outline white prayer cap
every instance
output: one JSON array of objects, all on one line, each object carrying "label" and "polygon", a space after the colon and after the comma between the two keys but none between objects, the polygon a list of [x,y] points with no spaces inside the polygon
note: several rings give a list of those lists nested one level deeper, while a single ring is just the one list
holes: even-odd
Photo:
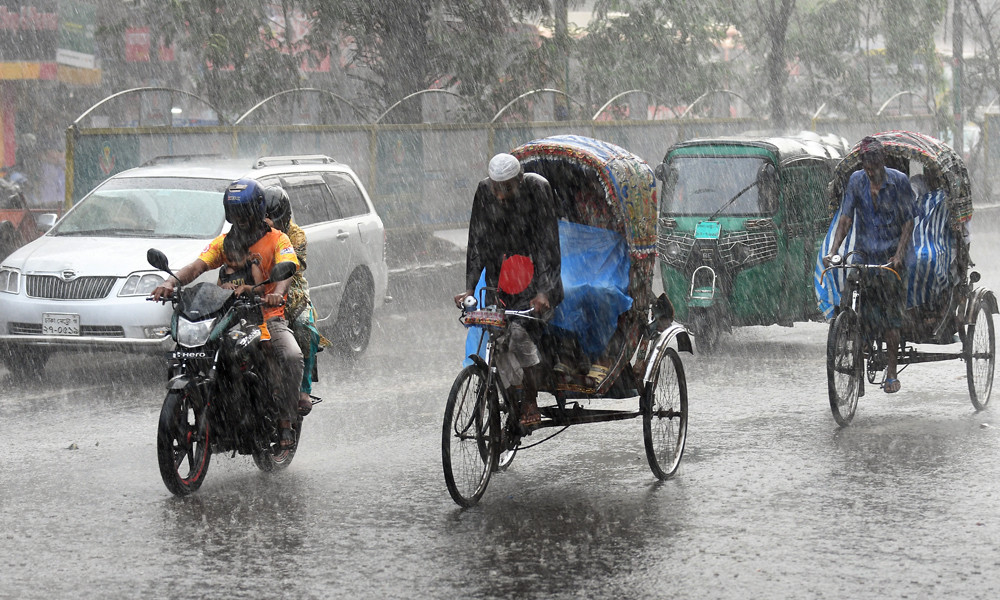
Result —
[{"label": "white prayer cap", "polygon": [[517,158],[510,154],[505,153],[501,153],[496,155],[490,160],[488,170],[490,179],[496,182],[503,182],[514,178],[520,173],[521,167],[520,163]]}]

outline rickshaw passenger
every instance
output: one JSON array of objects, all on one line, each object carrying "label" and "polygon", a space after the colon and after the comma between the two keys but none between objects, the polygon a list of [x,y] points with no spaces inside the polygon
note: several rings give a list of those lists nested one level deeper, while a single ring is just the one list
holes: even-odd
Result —
[{"label": "rickshaw passenger", "polygon": [[[870,283],[870,293],[860,316],[865,330],[873,332],[883,331],[887,349],[887,367],[884,388],[885,393],[896,393],[902,387],[897,377],[897,357],[900,335],[906,303],[906,283],[908,279],[904,269],[907,250],[910,246],[915,214],[914,194],[907,176],[898,170],[886,167],[885,152],[880,142],[870,135],[862,140],[860,150],[862,169],[853,173],[848,181],[842,203],[842,212],[831,248],[837,253],[856,219],[855,250],[860,251],[868,264],[888,265],[898,273],[899,277],[889,271],[879,270]],[[830,254],[823,259],[826,266],[830,264]]]},{"label": "rickshaw passenger", "polygon": [[[485,268],[487,288],[499,289],[497,299],[506,309],[523,310],[530,306],[538,317],[546,321],[563,298],[558,220],[551,187],[545,177],[532,173],[525,173],[518,159],[510,154],[498,154],[489,161],[488,177],[480,182],[475,193],[470,220],[467,251],[466,290],[453,298],[460,308],[465,298],[473,294],[481,273]],[[541,421],[537,403],[537,391],[544,375],[539,347],[542,331],[541,323],[513,318],[509,330],[509,344],[506,351],[497,353],[497,363],[504,385],[512,388],[519,385],[523,388],[521,424],[529,427]]]}]

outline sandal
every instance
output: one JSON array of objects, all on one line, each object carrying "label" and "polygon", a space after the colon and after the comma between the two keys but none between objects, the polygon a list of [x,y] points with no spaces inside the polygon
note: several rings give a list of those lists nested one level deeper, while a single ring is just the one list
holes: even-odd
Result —
[{"label": "sandal", "polygon": [[301,416],[306,416],[311,412],[313,404],[310,395],[304,392],[300,392],[300,396],[298,402],[298,414]]},{"label": "sandal", "polygon": [[883,389],[885,393],[890,394],[898,392],[901,388],[901,382],[896,378],[887,378],[883,385]]},{"label": "sandal", "polygon": [[537,401],[529,403],[525,402],[522,405],[522,410],[519,422],[522,427],[529,427],[540,424],[541,420],[541,415],[537,405]]},{"label": "sandal", "polygon": [[289,421],[281,421],[279,424],[279,447],[283,449],[290,449],[295,446],[296,441],[294,432],[292,429]]}]

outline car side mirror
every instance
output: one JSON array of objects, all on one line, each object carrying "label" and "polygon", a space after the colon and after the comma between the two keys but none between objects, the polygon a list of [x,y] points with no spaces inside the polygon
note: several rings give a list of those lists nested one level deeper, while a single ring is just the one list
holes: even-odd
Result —
[{"label": "car side mirror", "polygon": [[147,252],[147,262],[155,268],[161,271],[170,272],[168,260],[165,254],[157,249],[151,247]]},{"label": "car side mirror", "polygon": [[36,216],[35,220],[38,231],[42,232],[46,232],[53,227],[57,220],[57,215],[54,213],[44,213]]}]

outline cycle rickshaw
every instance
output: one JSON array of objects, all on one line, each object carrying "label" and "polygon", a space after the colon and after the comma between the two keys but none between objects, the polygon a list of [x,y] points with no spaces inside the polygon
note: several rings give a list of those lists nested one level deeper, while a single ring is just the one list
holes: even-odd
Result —
[{"label": "cycle rickshaw", "polygon": [[[692,352],[691,339],[683,325],[673,322],[673,309],[665,295],[655,299],[652,290],[657,234],[657,208],[654,173],[645,161],[619,146],[586,137],[563,135],[533,141],[512,150],[527,172],[539,173],[551,183],[559,217],[565,298],[547,328],[559,342],[546,346],[547,379],[540,387],[539,408],[543,420],[530,431],[541,438],[543,429],[560,428],[546,438],[524,445],[526,431],[519,423],[519,406],[501,380],[494,362],[494,350],[503,343],[509,322],[527,315],[489,304],[490,290],[477,290],[478,303],[462,310],[461,322],[472,328],[469,358],[451,388],[444,415],[442,442],[443,473],[453,501],[464,507],[475,505],[485,492],[493,472],[507,469],[518,451],[549,439],[570,425],[642,418],[646,457],[655,476],[663,480],[676,474],[686,443],[688,404],[685,374],[677,350]],[[637,398],[636,410],[593,408],[591,400]],[[609,316],[607,306],[618,306]]]},{"label": "cycle rickshaw", "polygon": [[[917,203],[911,251],[906,270],[906,306],[897,355],[899,372],[912,364],[952,360],[964,360],[971,402],[978,411],[986,408],[990,398],[996,359],[994,317],[998,309],[996,295],[986,287],[976,287],[981,275],[971,269],[968,222],[973,213],[970,180],[963,159],[950,147],[937,139],[916,132],[892,131],[875,135],[885,149],[887,166],[909,174]],[[859,144],[840,162],[827,191],[834,222],[815,262],[816,286],[820,307],[831,321],[827,345],[827,365],[829,400],[833,415],[839,426],[849,425],[855,413],[859,397],[865,395],[865,385],[884,385],[887,362],[887,346],[880,333],[868,330],[860,317],[868,293],[866,285],[878,270],[901,276],[884,265],[867,264],[866,257],[852,250],[853,231],[846,239],[842,255],[847,259],[824,270],[821,257],[831,253],[832,233],[840,216],[840,205],[850,173],[861,168]],[[915,345],[949,345],[961,343],[961,350],[934,352],[918,349]]]}]

